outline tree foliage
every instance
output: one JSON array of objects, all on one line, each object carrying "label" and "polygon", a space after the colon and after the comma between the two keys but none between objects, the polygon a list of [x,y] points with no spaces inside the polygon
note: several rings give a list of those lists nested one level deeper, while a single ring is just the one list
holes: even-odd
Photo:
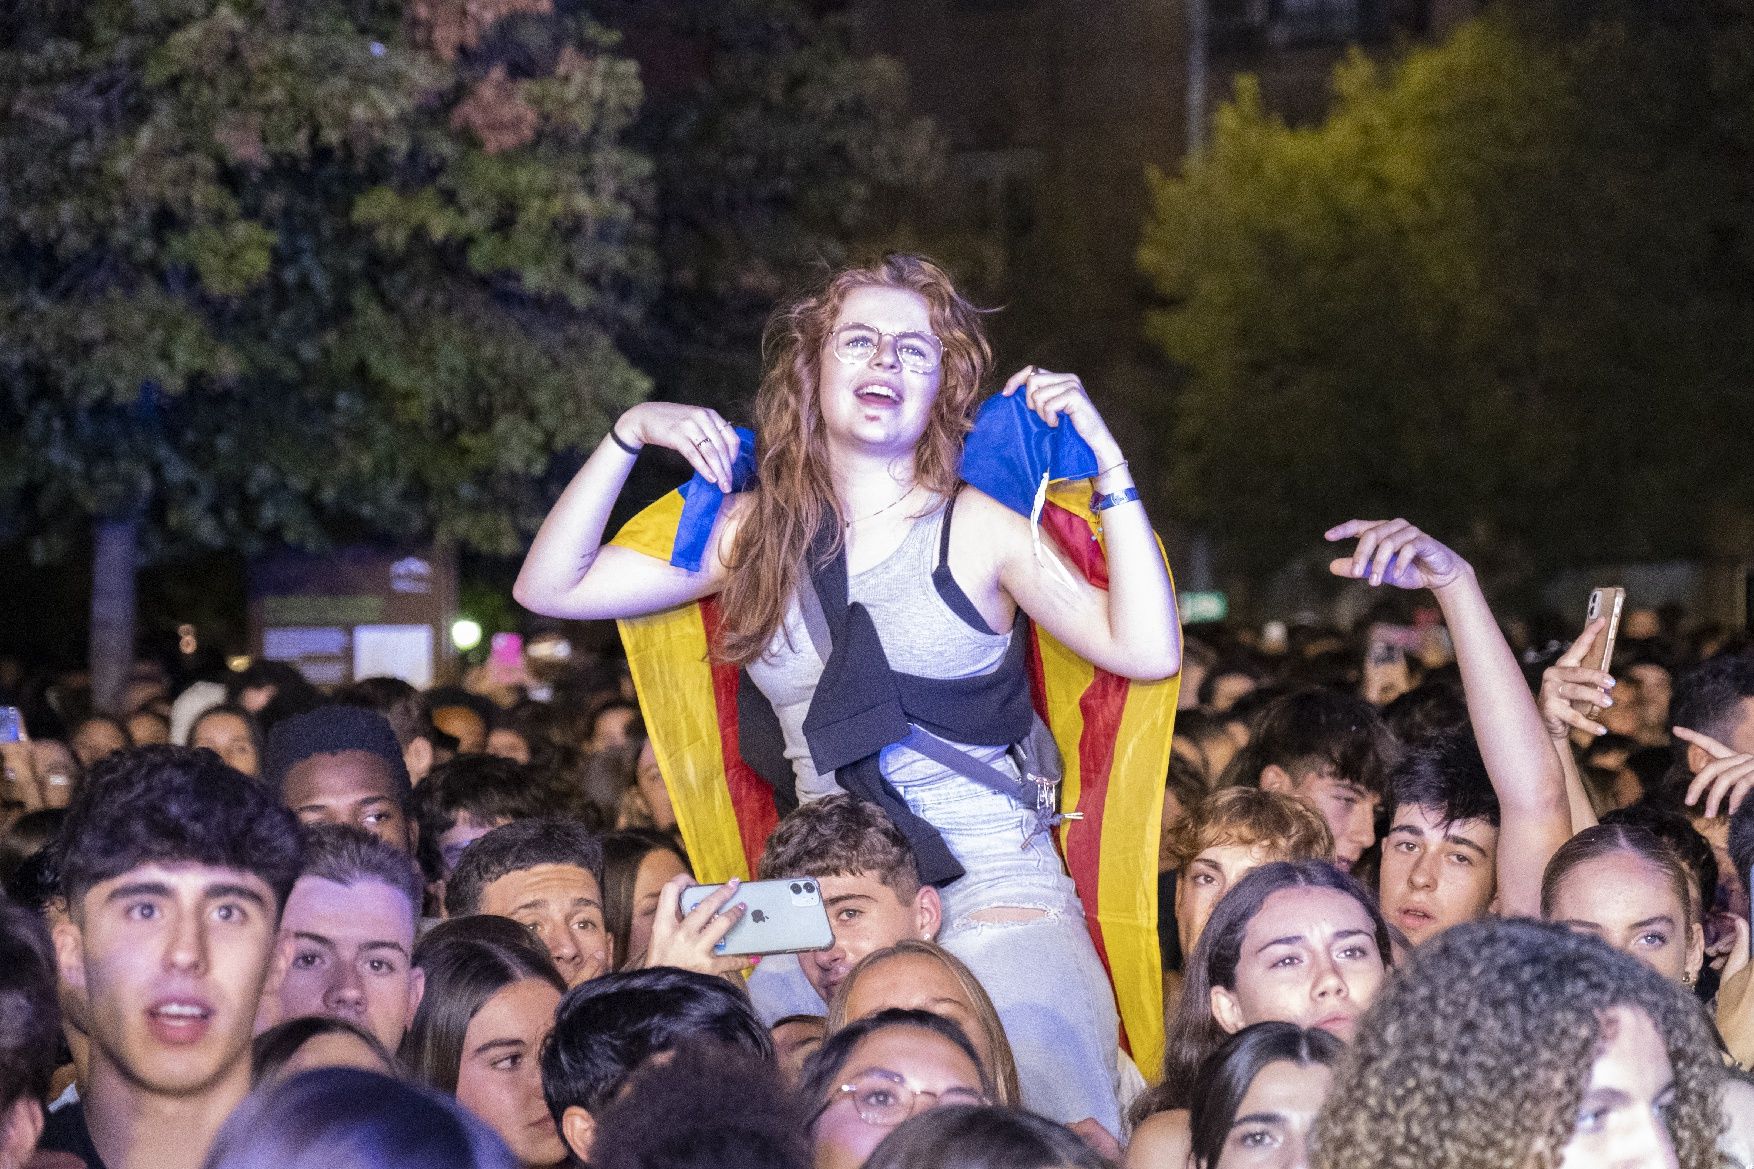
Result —
[{"label": "tree foliage", "polygon": [[737,408],[752,397],[760,370],[759,331],[774,304],[852,256],[905,242],[908,212],[931,188],[943,169],[945,147],[932,123],[911,109],[907,76],[898,61],[859,43],[845,17],[797,0],[633,0],[610,9],[605,18],[648,47],[649,97],[633,135],[656,165],[656,237],[663,287],[641,339],[640,355],[663,395]]},{"label": "tree foliage", "polygon": [[0,389],[0,542],[29,537],[44,556],[78,536],[92,517],[137,516],[150,547],[253,547],[270,538],[310,543],[341,531],[449,539],[499,553],[512,552],[544,504],[532,486],[555,450],[596,440],[612,414],[645,393],[647,382],[617,349],[617,338],[639,321],[656,282],[649,232],[650,166],[625,140],[642,98],[637,69],[587,17],[540,0],[10,0],[0,15]]},{"label": "tree foliage", "polygon": [[1219,113],[1211,146],[1178,176],[1152,175],[1154,208],[1139,256],[1165,303],[1149,322],[1151,338],[1188,373],[1184,390],[1168,408],[1178,453],[1174,497],[1255,567],[1277,563],[1337,519],[1405,513],[1443,532],[1522,544],[1541,562],[1696,552],[1712,506],[1754,506],[1743,446],[1754,415],[1748,308],[1754,262],[1750,177],[1753,38],[1742,9],[1631,5],[1559,12],[1496,9],[1387,67],[1356,56],[1337,71],[1333,113],[1319,126],[1294,130],[1269,117],[1249,82]]}]

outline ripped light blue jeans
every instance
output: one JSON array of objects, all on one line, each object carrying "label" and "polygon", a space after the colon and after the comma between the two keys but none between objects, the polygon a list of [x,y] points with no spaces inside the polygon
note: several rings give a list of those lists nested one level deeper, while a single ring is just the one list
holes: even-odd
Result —
[{"label": "ripped light blue jeans", "polygon": [[[909,806],[937,829],[967,874],[943,889],[944,922],[938,941],[971,968],[995,1004],[1015,1056],[1025,1108],[1065,1124],[1092,1117],[1117,1136],[1122,1136],[1123,1095],[1131,1095],[1118,1045],[1119,1021],[1111,987],[1085,925],[1081,902],[1047,833],[1034,831],[1035,813],[1016,800],[944,769],[900,746],[885,752],[883,768]],[[1009,767],[1001,752],[995,752],[994,766]]]}]

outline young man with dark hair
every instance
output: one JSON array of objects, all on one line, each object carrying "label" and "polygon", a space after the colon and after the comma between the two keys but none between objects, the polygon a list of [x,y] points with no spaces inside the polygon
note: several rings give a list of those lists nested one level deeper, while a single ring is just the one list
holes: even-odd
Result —
[{"label": "young man with dark hair", "polygon": [[67,915],[53,930],[60,977],[83,1001],[90,1034],[89,1074],[80,1101],[51,1115],[42,1146],[79,1155],[91,1169],[192,1169],[200,1164],[217,1129],[248,1091],[250,1044],[260,998],[276,993],[289,953],[278,937],[279,916],[302,865],[302,842],[296,821],[269,790],[204,750],[156,746],[120,754],[94,768],[72,802],[60,844],[59,864]]},{"label": "young man with dark hair", "polygon": [[[1737,654],[1722,654],[1684,672],[1674,682],[1670,721],[1676,726],[1710,737],[1737,754],[1754,755],[1754,653],[1745,652]],[[1677,737],[1674,746],[1678,758],[1685,762],[1688,772],[1696,774],[1712,761],[1711,753],[1698,744]]]},{"label": "young man with dark hair", "polygon": [[462,854],[473,842],[495,829],[515,821],[541,818],[552,813],[553,794],[537,773],[525,765],[491,755],[463,755],[437,767],[414,793],[414,808],[423,841],[435,851],[444,877],[454,871]]},{"label": "young man with dark hair", "polygon": [[549,1110],[568,1147],[581,1165],[588,1160],[598,1118],[634,1073],[651,1060],[688,1043],[707,1041],[742,1051],[771,1065],[774,1059],[771,1038],[742,991],[722,978],[663,967],[610,974],[571,989],[558,1007],[554,1028],[541,1053],[542,1088]]},{"label": "young man with dark hair", "polygon": [[1376,841],[1375,817],[1385,789],[1387,770],[1398,754],[1398,746],[1374,707],[1360,698],[1326,689],[1307,689],[1274,699],[1257,720],[1251,740],[1233,759],[1216,786],[1252,786],[1300,798],[1325,819],[1335,840],[1335,864],[1348,872]]},{"label": "young man with dark hair", "polygon": [[879,807],[849,795],[834,795],[802,805],[784,819],[769,838],[757,871],[761,880],[806,875],[818,878],[835,940],[829,948],[797,957],[805,977],[826,1004],[855,964],[867,954],[910,938],[935,940],[941,924],[942,906],[937,889],[921,883],[915,859],[904,837]]},{"label": "young man with dark hair", "polygon": [[337,692],[334,697],[337,703],[371,710],[383,716],[389,723],[402,749],[404,762],[412,783],[419,786],[449,751],[441,751],[438,741],[439,736],[426,700],[422,693],[405,680],[391,677],[371,677],[359,681]]},{"label": "young man with dark hair", "polygon": [[401,746],[387,719],[373,711],[354,706],[328,705],[288,718],[274,727],[268,738],[263,773],[269,785],[278,789],[286,806],[293,810],[301,822],[347,824],[359,827],[412,856],[418,841],[418,830],[409,815],[412,787]]},{"label": "young man with dark hair", "polygon": [[570,987],[606,972],[612,965],[612,943],[606,931],[601,896],[602,848],[595,835],[578,823],[555,819],[517,821],[487,833],[466,849],[446,885],[445,908],[450,918],[482,913],[507,917],[522,923],[540,938]]},{"label": "young man with dark hair", "polygon": [[366,1028],[391,1052],[397,1049],[423,994],[425,973],[412,965],[412,954],[421,912],[423,884],[410,858],[370,834],[350,826],[322,824],[307,828],[304,867],[286,903],[280,930],[291,946],[291,959],[278,993],[277,1014],[264,1002],[263,1016],[281,1021],[304,1015],[334,1016]]},{"label": "young man with dark hair", "polygon": [[1573,819],[1562,761],[1553,749],[1548,728],[1515,655],[1498,626],[1471,566],[1453,551],[1405,520],[1351,521],[1326,532],[1328,541],[1358,540],[1352,554],[1332,560],[1330,572],[1377,586],[1431,590],[1453,641],[1471,730],[1434,735],[1394,771],[1394,815],[1379,874],[1384,915],[1416,945],[1457,924],[1495,909],[1509,916],[1538,916],[1542,876],[1551,857],[1573,833]]},{"label": "young man with dark hair", "polygon": [[1432,735],[1401,760],[1390,776],[1391,825],[1384,838],[1379,878],[1379,896],[1384,917],[1416,946],[1452,926],[1487,915],[1496,896],[1500,805],[1471,732],[1465,729]]},{"label": "young man with dark hair", "polygon": [[44,1124],[43,1105],[56,1064],[61,1035],[56,986],[55,963],[49,936],[39,916],[0,897],[0,1166],[23,1166],[31,1159]]}]

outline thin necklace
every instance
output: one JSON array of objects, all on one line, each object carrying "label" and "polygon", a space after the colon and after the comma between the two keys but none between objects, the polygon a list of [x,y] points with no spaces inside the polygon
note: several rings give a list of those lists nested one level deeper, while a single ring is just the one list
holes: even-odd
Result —
[{"label": "thin necklace", "polygon": [[918,484],[911,484],[905,492],[890,503],[874,512],[861,517],[845,521],[843,528],[848,529],[856,524],[873,519],[893,509],[910,496]]}]

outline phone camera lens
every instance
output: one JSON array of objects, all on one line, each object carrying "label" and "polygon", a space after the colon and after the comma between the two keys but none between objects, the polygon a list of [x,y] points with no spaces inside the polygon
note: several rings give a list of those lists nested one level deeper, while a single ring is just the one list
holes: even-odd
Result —
[{"label": "phone camera lens", "polygon": [[803,891],[806,893],[814,893],[816,888],[813,882],[805,882],[803,886]]},{"label": "phone camera lens", "polygon": [[802,888],[798,882],[792,882],[789,889],[795,894],[802,892]]}]

